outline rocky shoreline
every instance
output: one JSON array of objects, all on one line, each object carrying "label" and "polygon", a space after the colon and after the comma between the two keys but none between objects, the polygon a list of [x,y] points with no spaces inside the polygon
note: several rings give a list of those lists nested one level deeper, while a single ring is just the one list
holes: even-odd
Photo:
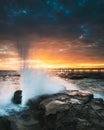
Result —
[{"label": "rocky shoreline", "polygon": [[91,79],[104,79],[104,72],[82,72],[84,73],[78,72],[79,73],[75,72],[77,73],[73,72],[75,73],[65,72],[66,73],[62,72],[64,73],[59,73],[58,76],[62,78],[75,80],[84,79],[86,78]]},{"label": "rocky shoreline", "polygon": [[48,95],[39,97],[37,100],[33,99],[28,102],[27,104],[28,108],[20,112],[14,112],[9,115],[9,116],[0,118],[0,130],[104,130],[104,100],[102,99],[98,99],[93,97],[93,94],[87,93],[82,92],[77,90],[73,90],[71,91],[67,91],[65,92],[52,95]]}]

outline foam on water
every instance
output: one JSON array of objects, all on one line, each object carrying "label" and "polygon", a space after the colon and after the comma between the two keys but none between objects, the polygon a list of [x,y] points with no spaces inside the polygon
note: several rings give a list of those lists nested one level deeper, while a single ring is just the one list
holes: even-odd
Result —
[{"label": "foam on water", "polygon": [[104,94],[94,93],[94,98],[100,98],[104,99]]},{"label": "foam on water", "polygon": [[18,106],[12,103],[12,100],[14,93],[16,90],[10,78],[6,78],[6,80],[2,81],[1,79],[0,90],[0,116],[5,116],[10,115],[8,114],[14,111],[20,111],[22,108],[22,106],[19,106],[18,104]]}]

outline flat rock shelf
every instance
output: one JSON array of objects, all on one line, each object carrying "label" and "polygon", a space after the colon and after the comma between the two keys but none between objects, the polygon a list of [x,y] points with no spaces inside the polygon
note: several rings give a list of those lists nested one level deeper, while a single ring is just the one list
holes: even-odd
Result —
[{"label": "flat rock shelf", "polygon": [[10,116],[2,117],[0,119],[0,130],[104,130],[104,103],[103,99],[98,98],[94,98],[93,94],[87,93],[82,92],[77,90],[72,90],[70,91],[65,91],[65,92],[52,95],[46,95],[42,96],[37,99],[32,99],[28,101],[27,106],[28,106],[27,109],[24,110],[20,112],[14,112],[9,115]]}]

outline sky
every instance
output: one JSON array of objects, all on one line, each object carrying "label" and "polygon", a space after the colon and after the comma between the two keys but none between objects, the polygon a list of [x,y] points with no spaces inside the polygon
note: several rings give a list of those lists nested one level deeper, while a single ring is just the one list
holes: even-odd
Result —
[{"label": "sky", "polygon": [[17,68],[23,60],[26,60],[34,66],[37,65],[41,67],[78,67],[83,66],[88,67],[104,67],[104,7],[104,0],[20,0],[22,1],[16,0],[0,0],[0,69],[12,69]]}]

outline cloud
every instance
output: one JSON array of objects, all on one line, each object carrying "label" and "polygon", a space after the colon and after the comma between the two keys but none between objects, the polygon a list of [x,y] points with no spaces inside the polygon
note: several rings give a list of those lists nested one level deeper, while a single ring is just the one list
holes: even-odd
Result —
[{"label": "cloud", "polygon": [[[32,0],[24,2],[13,1],[8,3],[9,2],[4,2],[1,0],[1,4],[0,2],[2,14],[0,15],[1,27],[1,34],[10,33],[14,36],[14,34],[19,36],[20,37],[22,33],[23,36],[27,35],[31,32],[38,33],[42,35],[53,35],[55,36],[60,35],[64,37],[65,36],[70,36],[75,37],[73,38],[80,36],[83,32],[86,36],[87,33],[94,33],[93,31],[98,34],[97,31],[98,30],[102,32],[102,27],[104,27],[104,14],[103,16],[104,11],[103,7],[104,3],[103,0],[98,1],[96,0],[78,0],[72,1],[64,0],[66,1],[60,0],[61,1],[56,0],[50,1],[52,0]],[[68,11],[70,12],[72,13],[68,13]]]},{"label": "cloud", "polygon": [[[103,52],[104,48],[103,43],[104,45],[104,7],[104,0],[69,0],[35,0],[17,1],[19,0],[12,1],[8,1],[0,0],[0,12],[0,39],[3,40],[8,40],[16,42],[19,41],[19,43],[24,45],[22,46],[27,46],[25,51],[27,52],[28,45],[31,41],[35,41],[35,37],[40,37],[40,39],[44,37],[46,38],[46,40],[41,42],[42,43],[46,46],[50,46],[46,49],[51,49],[56,48],[60,53],[64,52],[68,56],[71,52],[76,54],[78,53],[81,55],[88,55],[88,54],[93,57],[99,57],[98,58],[103,60],[104,53]],[[53,39],[54,37],[54,41],[50,41],[48,42],[47,38]],[[16,47],[19,48],[18,46],[20,44],[15,44],[17,45]],[[61,39],[59,41],[55,40],[57,39]],[[26,40],[28,42],[25,44]],[[40,46],[44,48],[42,45]],[[36,42],[32,43],[35,44]],[[3,49],[1,52],[0,53],[2,53]],[[6,46],[8,46],[7,43]],[[2,44],[1,42],[0,45]]]}]

